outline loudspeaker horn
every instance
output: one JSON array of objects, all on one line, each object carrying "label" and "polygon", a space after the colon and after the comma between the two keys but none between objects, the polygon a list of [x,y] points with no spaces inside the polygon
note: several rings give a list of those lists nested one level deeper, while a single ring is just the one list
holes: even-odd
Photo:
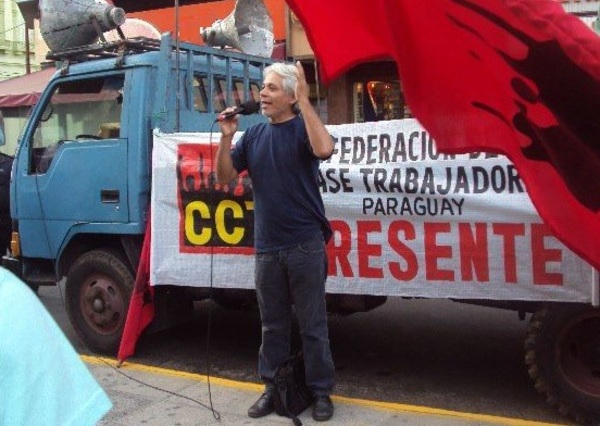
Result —
[{"label": "loudspeaker horn", "polygon": [[233,11],[225,19],[215,21],[210,28],[200,28],[201,37],[207,45],[223,47],[228,46],[249,54],[265,57],[270,57],[273,51],[274,43],[273,24],[269,13],[262,0],[237,0]]},{"label": "loudspeaker horn", "polygon": [[124,23],[126,19],[124,10],[109,4],[102,0],[39,0],[40,20],[40,30],[43,38],[50,50],[56,51],[94,43],[102,33],[116,28]]}]

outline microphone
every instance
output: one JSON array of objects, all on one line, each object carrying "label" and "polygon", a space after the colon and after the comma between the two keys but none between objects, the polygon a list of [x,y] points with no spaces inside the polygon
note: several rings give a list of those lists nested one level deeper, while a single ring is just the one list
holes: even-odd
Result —
[{"label": "microphone", "polygon": [[260,109],[260,102],[252,100],[243,103],[236,107],[233,111],[225,113],[221,113],[214,121],[222,121],[226,119],[234,116],[238,114],[244,115],[248,115],[258,113]]}]

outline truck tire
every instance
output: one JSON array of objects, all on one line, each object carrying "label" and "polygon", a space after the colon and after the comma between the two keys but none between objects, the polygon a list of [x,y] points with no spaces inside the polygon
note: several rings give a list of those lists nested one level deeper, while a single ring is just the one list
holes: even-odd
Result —
[{"label": "truck tire", "polygon": [[600,309],[587,305],[559,305],[541,308],[532,316],[525,342],[525,360],[530,375],[538,392],[544,394],[548,403],[557,408],[562,415],[571,417],[581,424],[599,424],[600,420]]},{"label": "truck tire", "polygon": [[68,273],[66,284],[66,310],[73,327],[88,349],[94,352],[112,355],[116,355],[119,346],[125,323],[134,282],[134,276],[123,257],[118,251],[103,249],[86,252],[74,262]]}]

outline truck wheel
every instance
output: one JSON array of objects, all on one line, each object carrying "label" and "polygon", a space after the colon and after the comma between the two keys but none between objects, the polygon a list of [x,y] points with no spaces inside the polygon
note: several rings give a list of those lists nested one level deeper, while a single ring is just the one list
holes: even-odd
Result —
[{"label": "truck wheel", "polygon": [[562,306],[546,307],[539,310],[532,317],[525,341],[525,361],[528,367],[528,371],[535,384],[535,388],[546,397],[547,402],[558,409],[561,414],[575,419],[580,424],[598,424],[600,420],[600,309],[583,305]]},{"label": "truck wheel", "polygon": [[123,331],[133,287],[134,277],[125,260],[117,251],[105,250],[94,250],[84,254],[75,261],[70,269],[66,283],[66,310],[74,329],[89,349],[95,352],[115,355],[118,349]]}]

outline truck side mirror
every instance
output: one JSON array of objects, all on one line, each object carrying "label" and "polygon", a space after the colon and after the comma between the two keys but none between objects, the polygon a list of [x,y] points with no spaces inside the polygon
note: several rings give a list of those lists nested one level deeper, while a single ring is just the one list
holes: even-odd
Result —
[{"label": "truck side mirror", "polygon": [[53,108],[52,103],[48,103],[48,104],[42,113],[41,118],[40,116],[40,121],[45,122],[46,122],[50,119],[53,114]]}]

